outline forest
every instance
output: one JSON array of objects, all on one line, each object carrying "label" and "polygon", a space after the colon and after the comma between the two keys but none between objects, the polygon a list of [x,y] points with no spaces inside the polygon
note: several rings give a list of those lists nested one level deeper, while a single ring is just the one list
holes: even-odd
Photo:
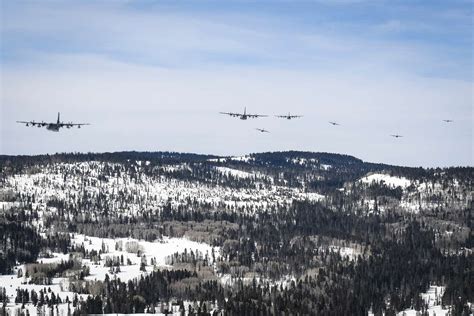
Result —
[{"label": "forest", "polygon": [[[435,303],[453,315],[471,315],[474,298],[474,262],[472,226],[472,186],[474,168],[422,169],[368,163],[350,156],[323,153],[289,152],[251,154],[242,159],[193,154],[125,152],[100,154],[60,154],[52,156],[17,157],[1,156],[0,225],[0,275],[20,274],[19,267],[24,264],[29,269],[27,282],[46,285],[42,278],[37,277],[40,271],[51,280],[67,277],[75,295],[66,298],[53,291],[18,288],[12,298],[0,290],[3,314],[14,301],[17,306],[32,304],[38,311],[55,310],[62,305],[69,314],[156,313],[174,313],[194,315],[365,315],[393,315],[412,309],[428,315],[431,307],[422,295],[435,285],[443,287]],[[165,259],[166,265],[160,265],[140,247],[134,250],[141,273],[129,280],[121,280],[124,271],[135,264],[103,246],[96,251],[75,242],[77,236],[87,236],[110,240],[125,238],[151,243],[180,237],[208,245],[212,252],[202,253],[188,249],[168,255]],[[90,279],[93,261],[110,269],[102,280]],[[67,260],[45,267],[40,261],[61,254],[69,256]],[[383,180],[369,181],[370,177]]]}]

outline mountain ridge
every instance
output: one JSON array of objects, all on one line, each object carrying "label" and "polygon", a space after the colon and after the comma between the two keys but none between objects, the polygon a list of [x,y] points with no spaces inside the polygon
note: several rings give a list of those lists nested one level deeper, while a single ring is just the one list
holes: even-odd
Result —
[{"label": "mountain ridge", "polygon": [[137,158],[146,159],[171,159],[176,157],[194,160],[205,159],[229,159],[235,157],[251,156],[256,157],[281,156],[290,157],[313,158],[319,158],[326,162],[344,159],[353,163],[360,163],[397,168],[418,169],[426,169],[424,170],[437,169],[468,168],[474,168],[474,166],[466,166],[426,167],[420,166],[416,167],[390,164],[379,162],[366,161],[355,156],[347,154],[326,152],[293,150],[256,152],[243,155],[222,155],[172,151],[146,151],[126,150],[124,151],[86,152],[59,152],[51,154],[20,155],[0,154],[0,160],[17,159],[48,159],[74,157],[91,160],[91,158],[95,159],[99,158],[106,159],[114,156],[131,159]]}]

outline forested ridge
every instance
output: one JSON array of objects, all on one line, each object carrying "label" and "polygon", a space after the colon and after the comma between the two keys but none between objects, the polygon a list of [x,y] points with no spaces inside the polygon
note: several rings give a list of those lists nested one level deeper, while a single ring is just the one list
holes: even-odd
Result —
[{"label": "forested ridge", "polygon": [[[350,156],[323,153],[289,152],[254,154],[237,158],[190,154],[125,152],[100,154],[61,154],[50,156],[19,157],[1,156],[0,225],[0,270],[2,274],[18,273],[18,264],[39,262],[47,255],[67,254],[71,260],[61,266],[31,266],[28,271],[43,271],[47,278],[29,275],[25,282],[43,282],[65,276],[79,297],[73,306],[67,306],[71,314],[100,313],[176,312],[189,314],[270,315],[365,315],[393,315],[410,308],[427,314],[429,307],[422,294],[433,286],[442,286],[437,303],[454,315],[470,315],[474,299],[474,264],[472,225],[472,195],[473,167],[435,169],[409,168],[369,163]],[[104,258],[123,246],[116,244],[114,249],[89,250],[75,241],[76,235],[107,239],[126,238],[150,243],[175,238],[183,238],[213,246],[212,252],[200,253],[194,251],[176,252],[166,258],[167,267],[158,264],[139,247],[133,253],[141,259],[140,274],[134,279],[122,281],[120,276],[134,264],[120,256]],[[101,280],[93,280],[89,275],[89,262],[106,265],[111,271]],[[51,308],[66,301],[55,294],[54,302],[37,300],[35,306]],[[30,293],[19,292],[18,302],[33,304]],[[13,299],[1,294],[5,312]]]}]

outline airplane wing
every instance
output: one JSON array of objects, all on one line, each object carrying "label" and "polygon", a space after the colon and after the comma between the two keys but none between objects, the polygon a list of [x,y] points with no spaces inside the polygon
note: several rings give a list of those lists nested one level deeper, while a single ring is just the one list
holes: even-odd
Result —
[{"label": "airplane wing", "polygon": [[74,123],[70,122],[72,123],[58,123],[59,127],[69,127],[67,128],[76,126],[78,127],[86,125],[90,125],[90,123]]},{"label": "airplane wing", "polygon": [[250,118],[266,117],[268,117],[268,115],[251,114],[250,114],[246,114],[247,117]]},{"label": "airplane wing", "polygon": [[288,118],[286,119],[291,118],[289,119],[296,118],[304,117],[301,115],[275,115],[275,117],[282,118]]},{"label": "airplane wing", "polygon": [[48,124],[43,122],[29,121],[16,121],[17,123],[24,124],[27,126],[31,125],[32,126],[45,126]]},{"label": "airplane wing", "polygon": [[242,116],[242,114],[229,112],[220,112],[218,113],[228,115],[234,117],[238,117]]}]

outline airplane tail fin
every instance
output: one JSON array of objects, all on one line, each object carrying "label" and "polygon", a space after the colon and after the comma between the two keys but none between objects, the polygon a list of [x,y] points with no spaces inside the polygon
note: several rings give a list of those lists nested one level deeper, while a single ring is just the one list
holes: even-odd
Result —
[{"label": "airplane tail fin", "polygon": [[246,113],[246,107],[244,107],[244,116]]},{"label": "airplane tail fin", "polygon": [[57,124],[61,123],[60,122],[60,114],[58,111]]}]

